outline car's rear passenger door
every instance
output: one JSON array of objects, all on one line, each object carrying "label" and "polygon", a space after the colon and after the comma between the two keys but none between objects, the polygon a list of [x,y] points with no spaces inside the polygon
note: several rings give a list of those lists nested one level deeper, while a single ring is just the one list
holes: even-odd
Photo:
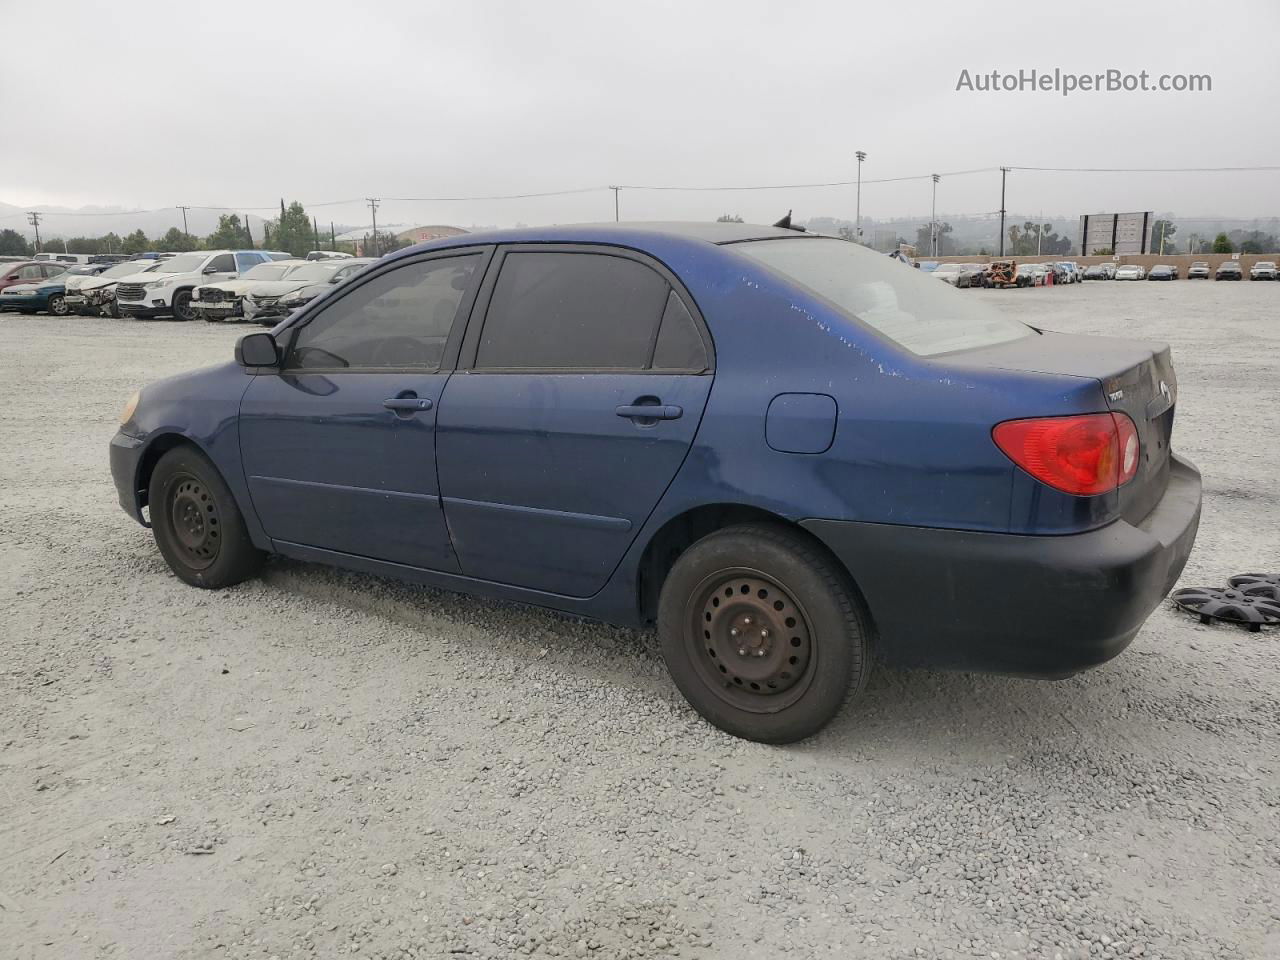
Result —
[{"label": "car's rear passenger door", "polygon": [[675,277],[655,261],[629,251],[599,246],[524,245],[502,248],[487,275],[463,344],[459,368],[445,388],[437,423],[437,457],[443,507],[462,572],[467,576],[575,597],[591,596],[605,583],[686,458],[712,383],[713,347],[691,298]]},{"label": "car's rear passenger door", "polygon": [[253,505],[268,536],[282,544],[314,548],[440,571],[458,572],[442,513],[437,485],[435,435],[438,406],[490,248],[469,248],[397,261],[344,289],[277,336],[284,355],[281,370],[256,374],[241,400],[239,423],[242,458]]}]

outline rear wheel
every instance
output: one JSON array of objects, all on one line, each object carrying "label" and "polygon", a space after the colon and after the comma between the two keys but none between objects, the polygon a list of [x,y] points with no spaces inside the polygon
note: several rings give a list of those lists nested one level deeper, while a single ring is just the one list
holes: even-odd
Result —
[{"label": "rear wheel", "polygon": [[196,311],[191,306],[191,290],[178,290],[173,296],[171,307],[172,314],[175,320],[182,321],[190,321],[195,319]]},{"label": "rear wheel", "polygon": [[243,518],[233,496],[213,464],[200,452],[191,446],[179,446],[165,453],[156,465],[149,487],[149,513],[157,546],[175,574],[190,585],[214,589],[238,583],[256,574],[266,555],[252,545]]},{"label": "rear wheel", "polygon": [[846,574],[804,535],[778,525],[747,524],[721,530],[698,541],[678,558],[663,587],[659,603],[658,627],[664,657],[675,684],[695,710],[713,724],[734,735],[759,742],[788,743],[806,738],[824,727],[863,687],[869,665],[867,618],[860,598]]}]

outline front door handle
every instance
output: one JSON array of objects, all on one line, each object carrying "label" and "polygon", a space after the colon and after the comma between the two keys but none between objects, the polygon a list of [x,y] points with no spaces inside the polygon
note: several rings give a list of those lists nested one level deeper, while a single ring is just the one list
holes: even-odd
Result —
[{"label": "front door handle", "polygon": [[385,408],[399,413],[403,412],[408,413],[429,410],[434,406],[429,398],[405,397],[397,397],[384,400],[383,404]]},{"label": "front door handle", "polygon": [[677,405],[643,404],[632,404],[628,405],[620,405],[615,408],[616,415],[620,417],[643,420],[672,420],[679,419],[683,414],[683,408]]}]

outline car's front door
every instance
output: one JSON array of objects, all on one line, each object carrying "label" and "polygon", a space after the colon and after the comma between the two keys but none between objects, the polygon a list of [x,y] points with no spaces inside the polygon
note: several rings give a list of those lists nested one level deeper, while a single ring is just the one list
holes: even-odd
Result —
[{"label": "car's front door", "polygon": [[619,249],[509,247],[490,271],[462,348],[463,361],[446,386],[437,423],[437,452],[444,511],[462,571],[468,576],[575,597],[590,596],[603,586],[685,460],[713,382],[710,343],[676,279],[656,264]]},{"label": "car's front door", "polygon": [[441,393],[457,349],[460,322],[470,308],[488,251],[470,250],[403,261],[359,281],[314,312],[302,325],[282,333],[283,364],[277,373],[257,375],[241,400],[240,423],[242,458],[253,505],[266,532],[274,540],[424,568],[456,572],[459,568],[450,546],[437,486],[434,432]]}]

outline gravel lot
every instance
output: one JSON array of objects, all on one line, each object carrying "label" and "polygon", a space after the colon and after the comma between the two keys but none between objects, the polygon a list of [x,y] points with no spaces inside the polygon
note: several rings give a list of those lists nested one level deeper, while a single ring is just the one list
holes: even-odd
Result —
[{"label": "gravel lot", "polygon": [[[695,718],[666,678],[654,637],[292,562],[273,562],[262,579],[216,594],[189,589],[168,573],[149,535],[120,512],[107,468],[107,443],[128,394],[148,380],[227,358],[242,328],[8,315],[0,319],[0,603],[5,639],[0,695],[0,956],[23,958],[549,957],[1280,957],[1280,633],[1206,626],[1162,606],[1122,658],[1060,684],[991,677],[878,670],[862,703],[820,737],[793,748],[736,742]],[[1158,338],[1172,343],[1182,389],[1174,443],[1205,472],[1205,516],[1184,584],[1218,584],[1231,573],[1280,568],[1280,285],[1182,282],[964,292],[1047,329]]]}]

